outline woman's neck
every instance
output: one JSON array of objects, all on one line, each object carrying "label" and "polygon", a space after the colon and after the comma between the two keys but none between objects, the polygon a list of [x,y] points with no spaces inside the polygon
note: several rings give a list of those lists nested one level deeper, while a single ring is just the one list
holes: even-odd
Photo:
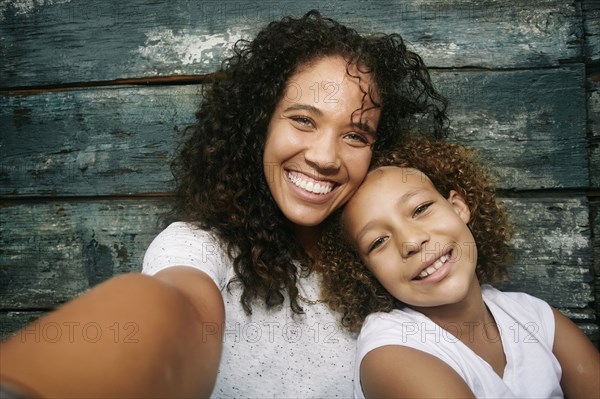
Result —
[{"label": "woman's neck", "polygon": [[295,226],[295,234],[299,244],[303,247],[309,257],[313,260],[317,258],[317,244],[321,236],[322,230],[321,226]]}]

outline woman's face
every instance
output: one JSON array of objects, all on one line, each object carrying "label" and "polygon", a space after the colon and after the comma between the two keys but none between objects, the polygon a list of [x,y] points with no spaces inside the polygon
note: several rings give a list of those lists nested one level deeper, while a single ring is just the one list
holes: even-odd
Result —
[{"label": "woman's face", "polygon": [[347,74],[347,63],[342,57],[333,56],[322,58],[303,66],[289,79],[284,96],[278,103],[269,123],[263,159],[265,176],[273,198],[287,219],[299,226],[311,227],[318,225],[336,209],[346,202],[359,186],[366,175],[372,154],[371,145],[375,140],[375,133],[380,115],[380,108],[375,108],[368,94],[371,82],[369,75],[361,73],[352,65],[348,68],[353,77]]}]

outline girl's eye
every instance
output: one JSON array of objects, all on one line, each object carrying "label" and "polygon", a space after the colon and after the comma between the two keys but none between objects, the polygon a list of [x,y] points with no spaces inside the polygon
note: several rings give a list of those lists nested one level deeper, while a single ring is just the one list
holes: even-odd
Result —
[{"label": "girl's eye", "polygon": [[384,242],[388,240],[389,237],[385,236],[384,237],[380,237],[378,238],[368,247],[367,254],[371,253],[374,250],[380,247]]},{"label": "girl's eye", "polygon": [[433,203],[434,202],[427,202],[416,207],[413,213],[413,217],[414,217],[418,216],[426,211]]},{"label": "girl's eye", "polygon": [[361,147],[368,146],[371,144],[368,139],[364,136],[358,133],[353,132],[344,136],[352,145]]}]

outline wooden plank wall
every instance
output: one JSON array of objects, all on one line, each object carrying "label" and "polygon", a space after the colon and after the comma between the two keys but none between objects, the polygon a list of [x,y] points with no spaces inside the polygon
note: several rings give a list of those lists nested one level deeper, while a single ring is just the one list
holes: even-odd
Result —
[{"label": "wooden plank wall", "polygon": [[19,327],[112,275],[140,270],[144,250],[160,228],[156,216],[167,210],[171,184],[168,163],[183,128],[194,120],[194,111],[201,100],[201,86],[207,75],[216,70],[231,44],[238,39],[253,36],[263,24],[286,15],[300,15],[313,7],[364,32],[400,32],[432,69],[433,79],[451,101],[452,140],[479,147],[502,177],[502,197],[512,211],[519,230],[515,242],[515,263],[507,289],[522,290],[545,299],[571,317],[597,344],[600,283],[600,6],[591,0],[566,1],[558,0],[481,0],[285,1],[237,1],[45,0],[0,2],[0,336],[7,336]]}]

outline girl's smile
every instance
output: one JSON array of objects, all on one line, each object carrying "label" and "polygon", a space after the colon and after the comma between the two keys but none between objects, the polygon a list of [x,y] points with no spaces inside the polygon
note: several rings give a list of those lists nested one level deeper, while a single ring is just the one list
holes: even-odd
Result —
[{"label": "girl's smile", "polygon": [[444,278],[449,272],[452,262],[452,251],[447,252],[439,257],[434,256],[432,260],[427,261],[419,268],[420,272],[411,280],[416,281],[433,282],[437,282]]},{"label": "girl's smile", "polygon": [[344,221],[348,237],[369,269],[387,290],[396,298],[409,306],[426,308],[457,303],[464,299],[473,283],[477,283],[475,272],[477,261],[474,239],[467,225],[470,217],[470,211],[463,198],[452,190],[446,199],[438,192],[426,175],[414,169],[394,167],[381,167],[371,172],[353,197],[349,201],[344,212]]}]

